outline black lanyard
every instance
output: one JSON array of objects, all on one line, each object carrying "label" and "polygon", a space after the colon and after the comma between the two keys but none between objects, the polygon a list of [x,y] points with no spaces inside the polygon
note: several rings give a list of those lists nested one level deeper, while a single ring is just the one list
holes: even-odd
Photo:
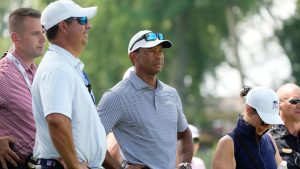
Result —
[{"label": "black lanyard", "polygon": [[82,70],[82,72],[84,79],[85,86],[87,87],[88,91],[91,96],[92,99],[95,105],[95,98],[93,93],[92,90],[91,84],[89,79],[88,78],[87,74]]}]

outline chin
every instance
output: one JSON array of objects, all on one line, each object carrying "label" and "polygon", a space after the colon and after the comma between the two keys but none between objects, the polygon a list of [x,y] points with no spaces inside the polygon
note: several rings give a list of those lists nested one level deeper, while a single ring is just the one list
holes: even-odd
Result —
[{"label": "chin", "polygon": [[268,129],[261,129],[257,131],[257,135],[259,136],[263,136],[261,135],[265,134]]}]

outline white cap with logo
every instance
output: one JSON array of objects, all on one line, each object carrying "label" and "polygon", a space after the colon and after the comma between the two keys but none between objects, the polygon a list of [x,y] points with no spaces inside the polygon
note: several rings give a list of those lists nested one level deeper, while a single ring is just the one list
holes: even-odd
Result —
[{"label": "white cap with logo", "polygon": [[193,140],[195,138],[199,138],[200,134],[199,136],[199,130],[197,129],[198,128],[193,125],[190,124],[188,125],[190,130],[191,130]]},{"label": "white cap with logo", "polygon": [[283,122],[281,119],[279,115],[279,99],[277,95],[272,89],[263,86],[259,86],[251,89],[246,96],[246,104],[247,104],[255,109],[260,117],[265,123],[270,124],[283,124]]},{"label": "white cap with logo", "polygon": [[97,12],[97,7],[95,6],[93,7],[83,8],[71,0],[58,0],[50,3],[43,11],[41,15],[41,23],[44,27],[45,31],[49,29],[60,22],[71,17],[86,17],[89,19],[95,16]]},{"label": "white cap with logo", "polygon": [[147,41],[144,39],[142,39],[138,41],[137,40],[146,34],[151,32],[153,31],[147,30],[142,30],[144,31],[140,31],[133,36],[130,41],[128,47],[128,54],[135,50],[139,48],[149,48],[159,45],[157,44],[162,44],[162,47],[165,48],[170,48],[172,45],[171,41],[167,40],[161,40],[157,38],[156,40],[151,41]]}]

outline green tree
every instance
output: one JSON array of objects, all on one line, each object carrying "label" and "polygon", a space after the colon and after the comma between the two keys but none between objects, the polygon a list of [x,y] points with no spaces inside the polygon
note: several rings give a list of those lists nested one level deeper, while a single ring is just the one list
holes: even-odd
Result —
[{"label": "green tree", "polygon": [[[174,1],[176,0],[127,0],[122,1],[118,0],[104,0],[100,1],[90,0],[74,0],[83,6],[97,5],[99,10],[95,18],[91,20],[93,27],[89,34],[89,43],[81,58],[86,66],[85,68],[93,83],[93,89],[98,102],[103,93],[110,88],[121,79],[126,69],[131,66],[127,51],[127,46],[131,36],[140,30],[149,29],[158,32],[162,32],[166,38],[171,40],[174,44],[173,48],[165,50],[165,67],[158,77],[164,81],[175,87],[181,96],[188,118],[192,121],[205,123],[205,118],[200,90],[199,86],[203,79],[205,72],[214,72],[216,66],[225,60],[224,53],[220,46],[222,41],[227,39],[232,35],[230,28],[246,17],[256,12],[263,5],[270,4],[272,0],[222,0],[218,1],[204,0]],[[51,0],[32,0],[32,4],[37,8],[42,10]],[[229,23],[228,13],[230,13],[234,23]],[[189,77],[191,83],[184,83],[184,79]]]},{"label": "green tree", "polygon": [[294,79],[290,79],[290,80],[294,80],[296,84],[300,84],[300,47],[299,49],[300,43],[300,31],[299,33],[300,25],[300,17],[299,19],[300,13],[300,1],[297,1],[297,7],[296,14],[292,17],[284,22],[283,28],[277,31],[276,34],[277,35],[284,50],[290,60],[290,61],[292,68],[292,75]]},{"label": "green tree", "polygon": [[[90,31],[89,44],[81,57],[86,66],[86,70],[90,77],[93,83],[93,89],[98,101],[103,93],[111,87],[121,79],[126,69],[131,66],[127,51],[127,46],[131,36],[140,30],[147,29],[163,33],[165,37],[173,42],[173,48],[165,50],[165,67],[158,77],[176,88],[181,96],[184,107],[188,117],[193,121],[205,121],[202,100],[200,93],[199,85],[203,80],[204,72],[213,72],[215,67],[225,60],[224,53],[220,47],[221,41],[225,40],[229,37],[228,22],[226,11],[238,10],[239,12],[233,12],[233,17],[237,23],[247,16],[256,12],[259,7],[270,0],[245,0],[241,1],[235,0],[223,0],[219,1],[203,0],[178,1],[172,0],[133,0],[129,1],[109,0],[98,1],[88,0],[82,1],[76,0],[83,6],[97,5],[99,10],[97,16],[91,20],[94,28]],[[193,82],[189,84],[184,84],[184,78],[188,76]],[[44,5],[50,2],[50,0],[44,0],[39,4]]]}]

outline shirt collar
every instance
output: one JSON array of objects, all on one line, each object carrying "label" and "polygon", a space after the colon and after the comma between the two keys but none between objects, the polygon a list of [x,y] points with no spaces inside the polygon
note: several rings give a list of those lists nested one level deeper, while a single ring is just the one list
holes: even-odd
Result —
[{"label": "shirt collar", "polygon": [[49,51],[53,51],[59,54],[65,59],[73,66],[71,67],[80,68],[78,69],[83,70],[84,65],[79,58],[78,58],[73,55],[68,51],[61,47],[57,45],[53,44],[50,43],[49,46]]},{"label": "shirt collar", "polygon": [[[149,89],[154,89],[149,85],[147,84],[141,79],[136,75],[134,71],[131,71],[128,77],[129,81],[132,83],[136,90]],[[161,81],[157,79],[157,86],[156,90],[161,90],[163,86]]]},{"label": "shirt collar", "polygon": [[19,61],[25,70],[26,71],[32,71],[30,72],[35,73],[36,69],[37,69],[35,64],[33,62],[30,66],[29,68],[25,63],[25,61],[21,58],[23,57],[20,57],[16,51],[13,51],[11,54]]}]

